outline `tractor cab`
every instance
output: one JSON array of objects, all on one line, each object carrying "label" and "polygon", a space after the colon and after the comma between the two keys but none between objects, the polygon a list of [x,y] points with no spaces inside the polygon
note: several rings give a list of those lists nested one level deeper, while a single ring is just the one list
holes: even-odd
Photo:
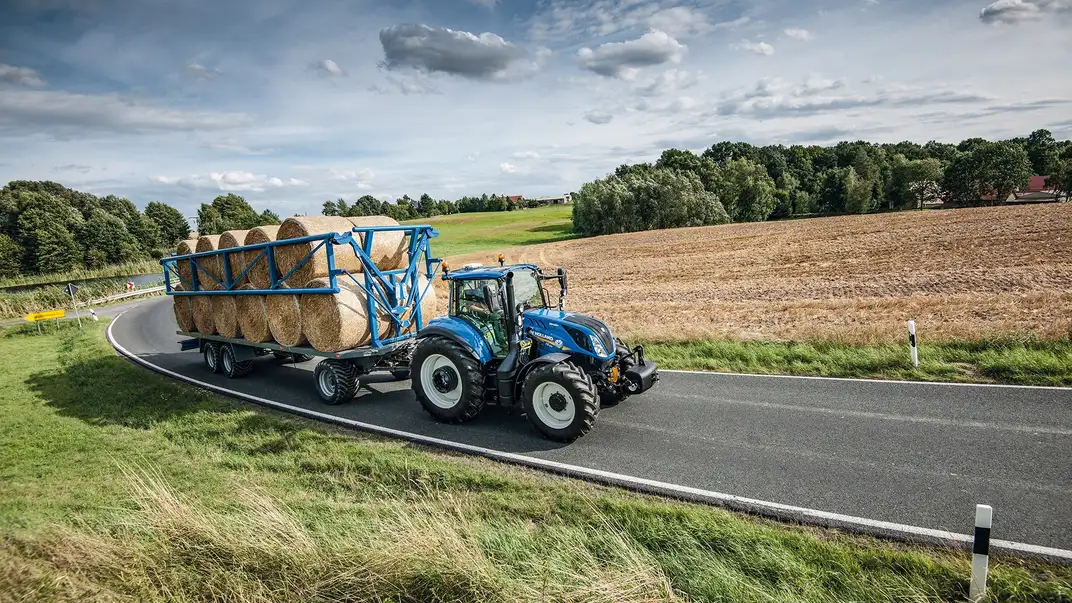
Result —
[{"label": "tractor cab", "polygon": [[[569,442],[590,430],[600,407],[613,406],[633,394],[648,390],[658,379],[656,364],[645,360],[642,346],[631,349],[612,335],[610,328],[599,319],[563,310],[568,286],[566,272],[562,267],[553,274],[545,274],[534,264],[506,265],[500,253],[498,266],[467,265],[453,272],[444,264],[443,279],[449,283],[449,315],[435,318],[418,334],[420,341],[411,360],[412,385],[418,399],[429,413],[443,421],[460,422],[473,418],[487,401],[511,406],[521,402],[530,421],[546,438]],[[548,281],[557,289],[557,301],[552,305]]]}]

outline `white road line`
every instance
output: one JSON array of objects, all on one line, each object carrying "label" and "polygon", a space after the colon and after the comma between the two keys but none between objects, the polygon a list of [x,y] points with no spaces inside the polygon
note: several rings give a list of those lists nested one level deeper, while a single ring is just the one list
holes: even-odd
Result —
[{"label": "white road line", "polygon": [[835,381],[860,382],[874,385],[887,384],[900,384],[945,387],[974,387],[995,388],[1028,389],[1052,391],[1072,391],[1072,387],[1062,386],[1017,385],[1007,384],[973,383],[958,383],[930,381],[891,380],[876,378],[869,379],[837,377],[742,373],[670,369],[659,368],[659,373],[674,373],[704,375],[713,375],[733,377],[746,377]]},{"label": "white road line", "polygon": [[697,400],[711,406],[723,404],[768,409],[831,415],[841,417],[853,417],[889,421],[928,424],[950,427],[969,428],[1037,434],[1058,435],[1072,435],[1072,429],[1042,426],[1020,425],[1010,425],[977,421],[950,419],[935,417],[917,416],[835,408],[768,402],[735,400],[726,398],[667,392],[659,392],[662,396],[686,400]]},{"label": "white road line", "polygon": [[[589,481],[622,487],[636,491],[729,508],[792,522],[842,529],[881,537],[971,550],[972,537],[964,534],[881,521],[748,498],[579,466],[476,446],[356,421],[275,401],[215,385],[158,366],[129,351],[115,340],[112,329],[125,312],[112,319],[106,331],[107,340],[122,355],[155,371],[215,392],[300,415],[373,433],[404,439],[416,443],[468,453],[499,461],[526,466]],[[1021,557],[1031,557],[1072,566],[1072,550],[1067,550],[1002,540],[991,540],[991,550]]]}]

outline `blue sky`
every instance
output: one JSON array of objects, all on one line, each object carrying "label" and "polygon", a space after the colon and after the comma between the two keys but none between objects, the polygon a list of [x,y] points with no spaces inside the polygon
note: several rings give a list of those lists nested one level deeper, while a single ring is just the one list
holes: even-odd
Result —
[{"label": "blue sky", "polygon": [[721,139],[784,144],[824,144],[847,138],[886,142],[1012,137],[1046,126],[1058,137],[1072,137],[1072,51],[1065,42],[1072,17],[1072,0],[871,0],[777,1],[701,0],[442,0],[375,2],[367,0],[4,0],[0,13],[0,179],[51,179],[85,191],[125,195],[140,205],[162,199],[192,216],[197,204],[229,190],[282,214],[317,213],[323,200],[369,194],[389,199],[426,192],[440,199],[491,192],[532,196],[568,192],[626,162],[653,160],[668,146],[700,150]]}]

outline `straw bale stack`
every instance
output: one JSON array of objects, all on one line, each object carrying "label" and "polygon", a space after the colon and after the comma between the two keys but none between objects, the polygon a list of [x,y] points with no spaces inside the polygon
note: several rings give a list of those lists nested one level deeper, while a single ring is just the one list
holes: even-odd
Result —
[{"label": "straw bale stack", "polygon": [[[364,290],[349,278],[338,278],[337,282],[340,289],[339,294],[302,294],[300,302],[303,330],[311,346],[322,352],[336,352],[367,344],[372,340],[367,308],[367,300]],[[378,335],[383,338],[388,334],[393,324],[389,313],[377,304]],[[307,283],[305,288],[329,288],[329,278],[317,278]]]},{"label": "straw bale stack", "polygon": [[[250,342],[263,343],[271,341],[272,337],[269,325],[267,295],[237,295],[236,297],[238,316],[238,324],[243,337]],[[260,288],[252,284],[247,284],[240,287],[247,290]]]},{"label": "straw bale stack", "polygon": [[[249,230],[232,230],[223,233],[220,237],[218,247],[220,250],[243,246],[245,243],[245,239],[248,234]],[[226,262],[230,269],[232,278],[236,279],[248,265],[244,253],[240,252],[228,254]],[[235,289],[248,282],[248,273],[236,282]],[[220,266],[221,275],[225,274],[223,267],[223,258],[221,258]]]},{"label": "straw bale stack", "polygon": [[[176,251],[176,255],[184,255],[196,253],[197,239],[190,239],[179,242]],[[187,261],[176,262],[178,274],[182,283],[192,284],[191,272],[188,259]]]},{"label": "straw bale stack", "polygon": [[[212,277],[223,282],[222,265],[218,257],[211,256],[197,259],[196,262],[200,266],[201,270],[198,275],[199,282],[201,290],[217,290],[223,288]],[[219,245],[221,235],[204,235],[198,238],[196,249],[198,253],[217,250]],[[206,270],[209,274],[205,274]]]},{"label": "straw bale stack", "polygon": [[[348,218],[335,216],[298,216],[288,218],[281,224],[277,234],[277,241],[327,233],[348,232],[354,225]],[[313,279],[328,275],[327,246],[324,245],[286,280],[292,288],[298,288]],[[314,241],[290,245],[280,246],[275,249],[276,266],[280,277],[285,276],[319,245],[321,241]],[[352,272],[360,272],[362,268],[360,261],[353,252],[349,245],[334,245],[335,267]]]},{"label": "straw bale stack", "polygon": [[192,297],[193,316],[196,328],[199,333],[207,335],[216,334],[212,301],[213,296],[205,295],[196,295]]},{"label": "straw bale stack", "polygon": [[[269,328],[273,339],[281,345],[290,346],[301,346],[307,344],[308,340],[304,334],[299,299],[298,295],[275,294],[266,296]],[[283,282],[279,288],[284,289],[290,288]]]},{"label": "straw bale stack", "polygon": [[[267,254],[257,261],[257,255],[263,250],[253,250],[247,252],[244,261],[246,265],[256,261],[247,274],[248,280],[256,289],[266,289],[271,286]],[[251,245],[275,241],[280,227],[279,225],[267,225],[250,229],[245,237],[243,245]]]},{"label": "straw bale stack", "polygon": [[[193,300],[193,296],[183,296],[173,295],[173,309],[177,324],[180,330],[188,332],[196,331],[197,329],[194,319]],[[186,289],[180,284],[172,287],[173,291],[183,291]]]},{"label": "straw bale stack", "polygon": [[[434,284],[428,287],[428,280],[424,276],[419,274],[417,295],[424,295],[420,303],[422,322],[425,327],[431,319],[439,314],[437,294]],[[402,334],[414,332],[416,327],[415,318],[412,312],[407,312],[403,314],[403,319],[411,321],[411,325],[404,330]]]}]

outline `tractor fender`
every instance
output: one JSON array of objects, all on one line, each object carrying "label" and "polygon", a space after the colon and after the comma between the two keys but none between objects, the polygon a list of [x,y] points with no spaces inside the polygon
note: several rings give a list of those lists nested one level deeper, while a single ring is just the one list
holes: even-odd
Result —
[{"label": "tractor fender", "polygon": [[438,317],[430,321],[429,325],[419,331],[417,338],[421,339],[431,336],[441,336],[452,340],[460,344],[482,364],[489,362],[493,357],[490,348],[479,332],[463,320],[453,317]]},{"label": "tractor fender", "polygon": [[518,372],[514,383],[515,400],[521,400],[521,395],[522,385],[529,372],[538,366],[546,364],[557,364],[570,359],[570,355],[565,353],[552,353],[537,357],[524,365]]}]

